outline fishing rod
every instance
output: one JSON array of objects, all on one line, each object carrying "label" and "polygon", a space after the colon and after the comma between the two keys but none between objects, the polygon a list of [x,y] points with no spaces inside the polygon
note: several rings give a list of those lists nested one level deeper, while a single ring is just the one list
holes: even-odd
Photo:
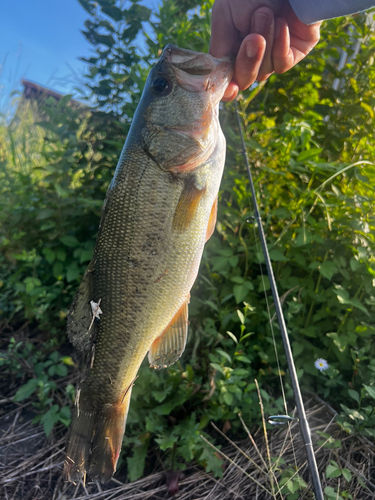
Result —
[{"label": "fishing rod", "polygon": [[[238,125],[240,133],[241,143],[249,180],[250,189],[252,197],[256,221],[258,226],[261,243],[266,265],[278,320],[285,352],[298,414],[301,434],[304,442],[307,458],[312,480],[312,485],[316,500],[324,500],[323,493],[312,443],[310,430],[305,411],[295,367],[291,348],[280,301],[278,293],[275,279],[267,246],[256,196],[255,189],[246,150],[237,102],[235,99],[235,108]],[[281,416],[285,418],[288,416]]]}]

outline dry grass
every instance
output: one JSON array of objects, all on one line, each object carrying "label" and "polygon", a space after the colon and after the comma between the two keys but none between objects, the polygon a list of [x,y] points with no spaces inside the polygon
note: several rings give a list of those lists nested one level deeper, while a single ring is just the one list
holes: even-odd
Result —
[{"label": "dry grass", "polygon": [[[41,429],[31,424],[29,405],[17,405],[4,398],[0,402],[4,410],[0,422],[0,483],[4,499],[43,500],[93,499],[98,500],[162,499],[167,498],[167,488],[162,470],[132,483],[124,484],[114,478],[106,487],[95,483],[73,485],[65,483],[62,476],[64,453],[65,430],[61,426],[48,440]],[[256,499],[282,498],[277,493],[280,476],[287,466],[281,464],[270,472],[264,435],[259,427],[252,437],[256,446],[249,439],[238,443],[230,443],[220,451],[226,456],[224,476],[219,480],[194,466],[188,468],[180,485],[180,490],[174,497],[179,500]],[[308,415],[314,443],[319,439],[318,431],[327,432],[335,439],[341,439],[341,448],[329,449],[315,444],[316,454],[320,475],[323,479],[325,470],[331,459],[352,472],[352,479],[348,485],[342,477],[324,480],[324,487],[328,485],[350,492],[353,498],[362,500],[373,499],[375,495],[374,477],[375,473],[375,445],[361,436],[354,437],[343,434],[338,425],[333,422],[330,410],[323,404],[312,397],[308,402]],[[289,428],[282,426],[268,433],[270,457],[282,457],[289,468],[298,469],[301,476],[308,482],[308,474],[303,447],[298,430],[298,424],[292,423]],[[299,499],[312,499],[312,494],[310,488],[301,491]],[[274,488],[274,494],[267,493],[264,488],[270,492],[272,483]]]}]

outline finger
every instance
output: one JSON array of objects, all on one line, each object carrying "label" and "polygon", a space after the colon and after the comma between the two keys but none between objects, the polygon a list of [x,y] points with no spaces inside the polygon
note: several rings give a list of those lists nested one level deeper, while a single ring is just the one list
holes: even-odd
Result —
[{"label": "finger", "polygon": [[231,55],[236,55],[240,47],[242,41],[250,32],[251,21],[254,12],[262,7],[271,12],[279,14],[282,4],[282,0],[216,0],[213,6],[212,12],[210,48],[209,53],[215,57],[221,57]]},{"label": "finger", "polygon": [[251,34],[244,38],[244,39],[239,50],[235,64],[235,68],[233,80],[238,86],[240,91],[246,89],[253,84],[257,77],[262,63],[266,47],[266,43],[264,38],[257,34]]},{"label": "finger", "polygon": [[282,73],[286,72],[300,61],[309,53],[319,40],[320,36],[320,22],[313,25],[303,25],[303,28],[299,25],[303,23],[291,23],[290,25],[282,18],[277,18],[275,26],[275,41],[272,53],[272,57],[275,73]]},{"label": "finger", "polygon": [[261,7],[255,11],[251,19],[251,33],[258,33],[266,40],[266,48],[261,66],[257,78],[260,81],[264,80],[270,76],[273,72],[272,53],[272,49],[274,41],[274,16],[272,10],[266,7]]},{"label": "finger", "polygon": [[230,5],[229,1],[216,0],[212,9],[211,36],[209,52],[213,57],[222,57],[238,53],[237,52],[239,47],[239,34],[233,21]]},{"label": "finger", "polygon": [[226,102],[227,101],[231,101],[236,98],[237,95],[239,90],[238,86],[235,82],[231,81],[226,90],[222,99],[222,101]]},{"label": "finger", "polygon": [[296,64],[293,52],[290,47],[290,38],[289,29],[288,25],[284,19],[280,18],[276,20],[275,33],[275,43],[272,52],[273,65],[275,73],[283,73],[287,71]]}]

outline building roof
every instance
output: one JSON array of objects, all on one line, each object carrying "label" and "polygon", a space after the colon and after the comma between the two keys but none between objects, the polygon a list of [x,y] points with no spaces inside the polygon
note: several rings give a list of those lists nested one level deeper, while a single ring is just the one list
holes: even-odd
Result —
[{"label": "building roof", "polygon": [[[52,90],[24,79],[21,82],[24,87],[22,96],[24,99],[37,100],[41,100],[50,97],[54,98],[57,102],[65,96]],[[85,107],[85,104],[82,103],[73,99],[68,102],[76,107]]]}]

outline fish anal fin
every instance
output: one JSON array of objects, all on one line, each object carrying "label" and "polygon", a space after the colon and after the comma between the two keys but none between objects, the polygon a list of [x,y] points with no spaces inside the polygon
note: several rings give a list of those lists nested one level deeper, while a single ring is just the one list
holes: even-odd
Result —
[{"label": "fish anal fin", "polygon": [[195,176],[192,176],[186,180],[177,205],[173,219],[172,226],[174,230],[182,231],[188,228],[194,218],[197,211],[200,200],[206,191],[206,187],[199,188],[196,184]]},{"label": "fish anal fin", "polygon": [[211,237],[215,229],[217,218],[217,213],[218,201],[217,197],[216,197],[212,207],[209,219],[206,236],[206,241]]},{"label": "fish anal fin", "polygon": [[93,319],[92,309],[90,303],[93,297],[93,284],[92,265],[90,264],[84,276],[76,294],[67,317],[67,331],[69,339],[76,348],[80,351],[86,353],[90,352],[95,335],[96,326]]},{"label": "fish anal fin", "polygon": [[190,295],[189,296],[181,307],[165,330],[151,345],[148,356],[150,366],[156,369],[166,368],[176,362],[182,354],[185,348],[188,330],[188,306]]}]

